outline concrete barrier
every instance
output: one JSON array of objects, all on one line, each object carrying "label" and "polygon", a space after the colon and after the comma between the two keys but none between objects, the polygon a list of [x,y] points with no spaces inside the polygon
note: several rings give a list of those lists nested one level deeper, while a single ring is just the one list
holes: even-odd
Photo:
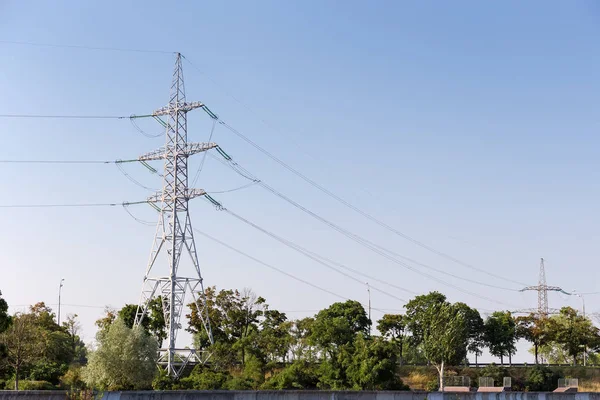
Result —
[{"label": "concrete barrier", "polygon": [[[479,393],[475,392],[465,393],[417,392],[405,391],[401,392],[337,391],[131,391],[127,392],[105,392],[100,396],[102,400],[600,400],[600,393],[547,393],[521,392]],[[64,400],[68,397],[65,391],[0,391],[0,400]]]}]

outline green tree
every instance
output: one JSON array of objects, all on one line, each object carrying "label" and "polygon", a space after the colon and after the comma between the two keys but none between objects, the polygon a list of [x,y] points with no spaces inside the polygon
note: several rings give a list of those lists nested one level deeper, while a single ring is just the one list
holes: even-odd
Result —
[{"label": "green tree", "polygon": [[41,340],[40,329],[35,323],[33,315],[29,314],[16,314],[12,319],[12,323],[8,329],[0,335],[0,341],[6,350],[5,362],[14,369],[15,377],[15,390],[19,390],[19,384],[22,368],[28,364],[40,359],[43,348],[43,341]]},{"label": "green tree", "polygon": [[0,333],[5,332],[3,331],[7,330],[10,325],[11,321],[11,317],[8,313],[8,305],[6,301],[1,297],[2,296],[2,292],[0,291]]},{"label": "green tree", "polygon": [[466,351],[468,343],[468,329],[463,307],[451,304],[447,302],[441,303],[432,303],[428,308],[424,308],[419,316],[422,339],[422,346],[425,357],[434,365],[439,374],[440,390],[444,391],[444,374],[445,366],[451,364],[459,364],[466,356]]},{"label": "green tree", "polygon": [[557,388],[557,383],[559,376],[553,372],[548,368],[540,365],[536,365],[536,366],[528,370],[527,374],[526,385],[526,390],[534,392],[548,392],[552,391]]},{"label": "green tree", "polygon": [[548,322],[548,333],[552,340],[563,348],[563,349],[572,359],[573,365],[576,365],[578,356],[582,354],[586,348],[597,348],[600,344],[600,340],[599,331],[588,318],[583,317],[574,309],[570,307],[563,307],[558,315],[551,318]]},{"label": "green tree", "polygon": [[84,380],[88,386],[104,390],[138,390],[151,388],[153,379],[157,371],[156,364],[158,348],[157,342],[153,337],[149,336],[143,328],[137,327],[132,329],[127,327],[123,321],[117,318],[105,331],[97,335],[97,349],[90,354],[88,365],[84,368],[83,375]]},{"label": "green tree", "polygon": [[[247,337],[252,333],[257,331],[259,319],[262,315],[265,304],[265,299],[258,296],[249,289],[245,289],[241,292],[234,290],[222,290],[217,293],[215,287],[210,287],[205,290],[206,306],[211,323],[213,338],[216,343],[227,343],[235,347],[239,353],[239,362],[245,363],[247,344]],[[188,304],[192,312],[188,315],[189,325],[188,330],[194,334],[196,348],[206,348],[211,344],[203,327],[202,319],[198,312],[196,303]]]},{"label": "green tree", "polygon": [[397,354],[396,345],[377,337],[371,338],[358,334],[354,344],[354,352],[347,368],[346,373],[350,387],[355,390],[403,390],[407,388],[399,377],[397,371]]},{"label": "green tree", "polygon": [[500,358],[502,366],[503,364],[504,356],[509,356],[509,361],[516,350],[515,345],[517,336],[516,333],[516,326],[515,321],[510,312],[497,311],[486,319],[485,326],[484,338],[491,354]]},{"label": "green tree", "polygon": [[516,334],[517,338],[521,338],[526,340],[531,343],[532,343],[535,357],[535,364],[539,363],[539,348],[549,342],[549,338],[547,326],[547,318],[541,318],[533,313],[526,316],[521,316],[516,318]]},{"label": "green tree", "polygon": [[352,343],[358,333],[368,335],[369,330],[371,323],[363,307],[360,302],[352,300],[348,300],[345,302],[338,302],[325,309],[320,311],[316,316],[311,328],[311,342],[315,344],[333,356],[336,350],[345,344]]},{"label": "green tree", "polygon": [[316,358],[316,352],[310,341],[311,333],[311,329],[315,319],[311,317],[307,317],[300,320],[293,321],[292,325],[290,328],[291,341],[290,350],[292,360],[303,360],[314,361]]},{"label": "green tree", "polygon": [[420,295],[409,301],[405,306],[406,310],[407,326],[408,329],[411,333],[411,340],[415,347],[421,344],[423,337],[424,324],[427,323],[422,319],[426,318],[427,312],[432,307],[437,305],[446,303],[446,296],[438,292],[434,291],[424,295]]},{"label": "green tree", "polygon": [[401,367],[404,360],[404,352],[403,350],[407,333],[407,328],[408,318],[400,314],[386,314],[378,321],[377,328],[381,335],[391,340],[393,344],[397,347],[399,356],[399,363]]},{"label": "green tree", "polygon": [[292,390],[305,389],[316,389],[319,381],[319,377],[316,364],[305,360],[296,359],[290,364],[281,370],[277,372],[268,380],[262,385],[262,389]]},{"label": "green tree", "polygon": [[482,349],[485,344],[484,337],[485,325],[483,320],[480,315],[479,311],[470,307],[464,303],[454,303],[461,311],[463,313],[467,327],[468,333],[467,351],[472,352],[475,356],[475,363],[478,364],[478,356],[482,354]]},{"label": "green tree", "polygon": [[267,363],[285,362],[290,348],[292,339],[290,331],[292,324],[287,319],[286,314],[276,310],[270,310],[265,306],[262,320],[260,323],[260,332],[258,336],[258,344]]},{"label": "green tree", "polygon": [[69,335],[70,340],[71,352],[73,356],[72,363],[79,365],[85,365],[87,362],[87,350],[83,342],[80,337],[81,325],[77,319],[78,315],[76,314],[68,314],[66,320],[62,323],[62,327],[65,332]]},{"label": "green tree", "polygon": [[[163,341],[167,338],[166,324],[164,318],[162,299],[161,297],[154,297],[148,304],[148,308],[141,325],[149,334],[155,337],[161,347]],[[126,304],[122,309],[118,311],[117,315],[129,328],[133,328],[138,307],[136,304]]]}]

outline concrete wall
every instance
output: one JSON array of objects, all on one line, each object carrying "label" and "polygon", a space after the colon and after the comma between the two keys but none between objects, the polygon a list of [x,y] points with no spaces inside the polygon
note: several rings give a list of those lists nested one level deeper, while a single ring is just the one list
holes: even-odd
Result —
[{"label": "concrete wall", "polygon": [[[600,393],[526,393],[522,392],[488,393],[460,393],[454,394],[448,393],[406,392],[365,392],[321,391],[176,391],[143,391],[135,392],[107,392],[102,395],[102,400],[232,400],[600,400]],[[66,391],[0,391],[0,400],[66,400]]]}]

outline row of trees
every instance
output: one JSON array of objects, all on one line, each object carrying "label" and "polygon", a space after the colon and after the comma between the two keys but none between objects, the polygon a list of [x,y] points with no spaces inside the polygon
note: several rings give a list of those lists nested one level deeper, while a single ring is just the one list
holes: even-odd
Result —
[{"label": "row of trees", "polygon": [[155,368],[157,350],[166,336],[160,298],[149,306],[149,314],[141,327],[133,327],[136,305],[126,305],[120,310],[108,310],[105,316],[97,321],[96,349],[88,353],[78,335],[79,325],[72,315],[60,327],[55,323],[52,311],[42,303],[32,306],[29,312],[8,316],[6,303],[0,297],[0,379],[18,389],[20,380],[44,382],[51,386],[78,388],[85,386],[101,389],[179,388],[184,389],[323,389],[379,390],[407,389],[397,374],[402,363],[433,365],[438,370],[440,388],[444,385],[443,377],[448,366],[466,363],[468,353],[477,358],[485,348],[503,363],[506,357],[510,363],[518,338],[531,341],[536,360],[556,361],[557,357],[567,357],[575,365],[586,351],[592,362],[600,346],[600,336],[595,325],[571,308],[563,308],[559,315],[544,319],[533,315],[515,318],[508,312],[495,312],[484,320],[476,310],[463,303],[450,303],[442,293],[434,292],[416,297],[406,304],[404,314],[386,314],[373,326],[362,305],[355,301],[338,302],[308,318],[290,321],[285,313],[270,308],[265,299],[249,291],[221,290],[211,287],[206,290],[206,300],[215,342],[211,345],[194,304],[190,305],[187,328],[193,335],[196,347],[208,349],[212,355],[207,365],[197,366],[185,377],[176,382]]},{"label": "row of trees", "polygon": [[60,327],[55,321],[55,316],[50,308],[43,303],[38,303],[30,307],[28,313],[18,313],[12,316],[7,314],[8,306],[0,296],[0,388],[9,388],[13,387],[18,390],[21,377],[25,377],[28,382],[40,382],[40,384],[24,388],[52,388],[62,383],[69,384],[72,379],[77,376],[81,367],[87,363],[87,350],[79,336],[80,326],[75,315],[69,315],[64,323]]}]

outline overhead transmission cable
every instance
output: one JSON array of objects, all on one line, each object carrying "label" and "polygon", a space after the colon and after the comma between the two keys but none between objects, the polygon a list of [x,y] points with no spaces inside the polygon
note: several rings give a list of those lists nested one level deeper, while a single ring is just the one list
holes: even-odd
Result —
[{"label": "overhead transmission cable", "polygon": [[156,49],[145,49],[125,48],[94,46],[78,45],[68,44],[46,43],[33,42],[27,41],[22,41],[0,40],[0,44],[22,45],[38,47],[65,48],[73,49],[92,50],[108,51],[125,52],[148,53],[171,54],[177,53],[173,51],[160,50]]},{"label": "overhead transmission cable", "polygon": [[[393,255],[399,256],[426,268],[430,269],[436,272],[458,279],[485,286],[510,291],[518,292],[518,290],[494,285],[462,277],[434,267],[421,263],[415,261],[376,244],[354,233],[347,230],[317,214],[296,202],[252,175],[249,171],[242,167],[221,149],[217,147],[217,151],[226,159],[225,165],[231,164],[234,170],[246,178],[257,182],[258,185],[297,208],[354,241],[362,245],[372,251],[412,271],[430,278],[445,285],[450,286],[464,293],[482,297],[450,283],[439,279],[431,275],[421,271],[401,261],[396,259]],[[484,297],[485,299],[496,302],[497,301]],[[222,163],[223,161],[210,154]]]},{"label": "overhead transmission cable", "polygon": [[[387,254],[386,253],[364,243],[359,237],[352,234],[348,235],[343,231],[339,231],[341,233],[362,245],[393,262],[394,262],[421,275],[425,276],[444,285],[451,287],[465,294],[485,300],[495,303],[512,307],[512,305],[484,296],[474,293],[455,285],[440,279],[434,276],[419,270]],[[239,219],[262,231],[282,243],[282,240],[267,232],[263,229],[243,218],[235,214],[228,210],[215,200],[209,197],[204,196],[210,201],[217,205],[218,209],[225,211]],[[317,260],[315,257],[308,254],[307,257]],[[302,252],[300,249],[296,251]]]},{"label": "overhead transmission cable", "polygon": [[[194,227],[195,232],[247,258],[270,269],[280,273],[289,277],[299,282],[303,283],[316,289],[324,292],[336,297],[344,300],[348,300],[348,298],[325,288],[324,288],[304,279],[298,277],[286,271],[276,267],[246,253]],[[385,310],[373,307],[372,306],[372,310],[378,311],[385,314]]]},{"label": "overhead transmission cable", "polygon": [[[221,209],[241,221],[260,231],[275,240],[309,258],[323,266],[336,272],[364,286],[364,281],[361,280],[323,261],[321,257],[314,256],[313,253],[300,246],[257,225],[226,208]],[[408,301],[371,285],[371,289],[372,289],[392,298],[406,303]],[[417,293],[406,289],[397,287],[404,291],[414,294]],[[352,271],[356,273],[355,270]]]},{"label": "overhead transmission cable", "polygon": [[221,120],[218,122],[237,136],[286,169],[312,186],[340,203],[380,226],[409,241],[435,254],[465,267],[488,275],[498,279],[521,285],[527,284],[499,275],[493,273],[481,268],[476,267],[468,263],[462,261],[448,254],[438,250],[398,230],[386,223],[376,218],[370,214],[360,209],[341,197],[324,187],[289,165],[225,122]]},{"label": "overhead transmission cable", "polygon": [[137,202],[129,202],[101,203],[68,203],[46,204],[18,204],[0,205],[0,208],[66,208],[89,207],[111,207],[118,206],[139,204],[148,203],[148,201],[139,201]]}]

